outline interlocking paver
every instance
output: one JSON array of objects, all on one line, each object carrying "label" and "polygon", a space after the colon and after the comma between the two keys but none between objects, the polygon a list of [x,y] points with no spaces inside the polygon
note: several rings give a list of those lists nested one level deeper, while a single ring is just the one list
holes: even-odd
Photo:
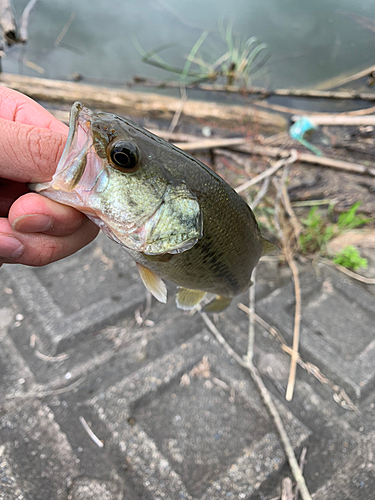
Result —
[{"label": "interlocking paver", "polygon": [[26,497],[41,500],[45,498],[55,498],[61,500],[66,496],[66,490],[72,480],[78,473],[79,460],[75,456],[69,443],[56,422],[53,415],[48,406],[37,401],[26,401],[15,409],[4,415],[0,422],[0,430],[2,445],[2,454],[9,465],[19,488]]},{"label": "interlocking paver", "polygon": [[[375,379],[375,340],[374,336],[375,306],[373,297],[362,287],[343,275],[326,267],[320,267],[320,277],[310,272],[304,274],[301,279],[302,296],[301,351],[328,373],[335,377],[337,382],[342,384],[358,398],[364,395]],[[271,324],[275,324],[290,342],[292,337],[294,312],[294,300],[293,285],[289,284],[277,289],[257,304],[257,309]]]},{"label": "interlocking paver", "polygon": [[[64,261],[39,270],[10,266],[1,269],[0,310],[0,500],[82,500],[94,498],[106,500],[173,500],[177,499],[212,500],[230,499],[263,500],[278,497],[282,478],[291,473],[274,427],[248,374],[233,361],[206,329],[199,315],[192,316],[175,309],[173,285],[167,306],[153,302],[146,322],[138,326],[134,314],[138,307],[145,308],[145,292],[133,264],[119,246],[102,237],[93,245]],[[275,401],[297,454],[303,445],[308,448],[305,476],[316,500],[336,500],[335,491],[340,493],[340,500],[370,500],[373,482],[374,425],[372,415],[374,404],[373,295],[334,270],[323,268],[318,278],[309,268],[302,272],[303,322],[301,337],[301,353],[305,361],[313,361],[333,382],[359,397],[360,416],[343,408],[334,401],[331,387],[320,382],[299,368],[293,401],[287,404],[284,399],[290,360],[270,334],[256,326],[255,361]],[[277,327],[290,343],[294,312],[293,291],[288,271],[278,272],[273,262],[259,265],[256,293],[258,313]],[[218,327],[240,355],[246,354],[248,322],[246,315],[236,307],[236,302],[249,300],[246,292],[223,314],[214,317]],[[81,416],[105,446],[98,447],[83,428]],[[206,355],[209,373],[192,372]]]}]

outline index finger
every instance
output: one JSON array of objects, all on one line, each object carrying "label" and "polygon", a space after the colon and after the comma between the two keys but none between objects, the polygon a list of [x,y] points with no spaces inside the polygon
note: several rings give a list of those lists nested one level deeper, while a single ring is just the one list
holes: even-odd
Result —
[{"label": "index finger", "polygon": [[65,134],[67,134],[67,126],[62,123],[44,108],[32,99],[16,91],[0,85],[0,117],[7,120],[48,129],[54,132]]}]

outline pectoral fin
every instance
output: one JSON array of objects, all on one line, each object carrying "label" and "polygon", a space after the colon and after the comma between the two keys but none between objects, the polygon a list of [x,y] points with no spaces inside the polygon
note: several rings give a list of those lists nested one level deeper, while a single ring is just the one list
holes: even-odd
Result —
[{"label": "pectoral fin", "polygon": [[167,303],[167,289],[165,284],[161,278],[151,271],[145,267],[138,263],[136,263],[141,278],[147,290],[149,290],[155,298],[159,301],[163,303]]},{"label": "pectoral fin", "polygon": [[203,308],[204,313],[205,312],[221,312],[227,308],[230,304],[232,300],[232,298],[225,297],[218,295],[217,295],[215,299],[214,299]]},{"label": "pectoral fin", "polygon": [[176,297],[176,304],[179,309],[187,310],[191,310],[195,306],[202,300],[206,293],[205,291],[189,289],[183,287],[179,287]]}]

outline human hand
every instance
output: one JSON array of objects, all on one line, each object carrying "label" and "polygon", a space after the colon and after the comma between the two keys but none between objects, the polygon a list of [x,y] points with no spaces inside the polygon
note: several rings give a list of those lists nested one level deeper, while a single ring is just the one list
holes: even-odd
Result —
[{"label": "human hand", "polygon": [[42,266],[73,254],[93,240],[99,229],[80,212],[70,207],[62,205],[35,193],[28,192],[26,183],[47,182],[52,178],[63,150],[68,132],[68,127],[52,116],[48,111],[31,99],[11,89],[0,87],[0,266],[4,263],[18,263],[33,266]]}]

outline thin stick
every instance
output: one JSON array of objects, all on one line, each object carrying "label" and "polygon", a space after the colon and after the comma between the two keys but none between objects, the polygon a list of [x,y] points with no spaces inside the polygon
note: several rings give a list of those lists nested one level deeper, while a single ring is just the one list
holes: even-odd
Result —
[{"label": "thin stick", "polygon": [[[375,168],[359,164],[344,161],[326,157],[322,157],[307,153],[302,153],[296,150],[297,159],[296,161],[318,165],[326,166],[332,168],[364,175],[368,175],[375,176]],[[244,145],[233,147],[236,151],[258,155],[278,158],[279,157],[286,157],[290,155],[292,150],[288,149],[274,147],[254,145],[248,144]]]},{"label": "thin stick", "polygon": [[169,140],[171,134],[173,133],[177,125],[182,113],[184,107],[187,100],[187,95],[185,85],[181,85],[180,87],[181,99],[169,127],[167,133],[169,136],[167,136],[166,140]]},{"label": "thin stick", "polygon": [[294,284],[296,302],[295,307],[294,327],[293,334],[293,343],[289,376],[286,394],[286,400],[291,401],[293,397],[296,373],[296,369],[299,355],[298,351],[299,347],[300,328],[301,316],[301,293],[298,269],[294,260],[287,242],[284,246],[285,255],[292,272]]},{"label": "thin stick", "polygon": [[[300,457],[300,461],[299,463],[301,472],[303,475],[303,471],[306,460],[307,447],[304,447],[302,450]],[[294,500],[298,500],[299,492],[298,484],[297,483],[295,490]]]},{"label": "thin stick", "polygon": [[248,140],[240,136],[240,138],[222,138],[204,139],[193,142],[174,143],[174,145],[185,151],[195,151],[215,148],[220,147],[236,146],[245,144]]},{"label": "thin stick", "polygon": [[286,165],[293,163],[297,160],[297,152],[293,148],[290,152],[290,156],[277,161],[273,166],[260,174],[239,186],[235,190],[239,193],[258,183],[264,179],[273,175],[278,170]]},{"label": "thin stick", "polygon": [[253,285],[249,287],[249,328],[248,337],[247,360],[251,363],[253,359],[254,350],[255,332],[255,322],[254,318],[255,308],[255,294],[256,272],[256,268],[254,268],[252,276]]},{"label": "thin stick", "polygon": [[99,439],[94,433],[89,426],[84,418],[85,417],[80,416],[79,419],[83,427],[89,436],[92,440],[99,448],[103,448],[104,446],[103,442],[99,440]]},{"label": "thin stick", "polygon": [[49,356],[42,353],[39,350],[35,349],[34,351],[34,355],[39,359],[46,362],[51,362],[51,363],[64,361],[65,360],[69,358],[69,355],[65,353],[62,353],[56,356]]},{"label": "thin stick", "polygon": [[334,267],[343,273],[347,275],[352,278],[369,285],[375,285],[375,278],[368,278],[364,276],[358,274],[346,268],[327,259],[321,258],[320,260],[324,263],[326,264]]},{"label": "thin stick", "polygon": [[[317,379],[322,384],[327,384],[335,394],[340,398],[340,403],[334,398],[335,401],[342,406],[342,401],[344,401],[348,408],[357,414],[361,414],[358,409],[350,399],[343,389],[326,377],[317,366],[309,362],[304,362],[299,354],[298,361],[299,366]],[[293,351],[290,347],[286,345],[286,341],[281,334],[275,327],[268,324],[265,320],[255,313],[254,314],[254,320],[271,334],[281,345],[282,350],[289,355],[291,355]],[[237,307],[249,315],[249,308],[240,302]]]},{"label": "thin stick", "polygon": [[371,73],[375,71],[375,66],[373,65],[358,72],[348,76],[342,76],[342,75],[334,77],[326,81],[319,85],[319,88],[323,90],[341,86],[345,84],[362,78],[371,75]]},{"label": "thin stick", "polygon": [[281,500],[293,500],[292,482],[290,478],[288,477],[286,477],[282,482],[282,489]]},{"label": "thin stick", "polygon": [[250,362],[241,358],[230,346],[211,320],[206,313],[200,312],[202,319],[220,344],[222,345],[229,355],[233,357],[240,365],[249,371],[253,380],[257,387],[265,405],[274,422],[284,448],[293,476],[299,487],[301,494],[303,500],[313,500],[307,488],[304,477],[301,472],[289,438],[277,409],[268,390],[264,384],[255,366]]},{"label": "thin stick", "polygon": [[23,394],[15,396],[15,399],[21,399],[42,398],[53,395],[52,396],[69,392],[75,389],[86,379],[86,375],[84,375],[71,384],[67,386],[61,388],[44,391],[36,392],[30,392]]},{"label": "thin stick", "polygon": [[282,189],[281,191],[282,195],[282,199],[285,210],[288,215],[290,219],[291,225],[292,225],[296,240],[298,241],[299,236],[302,231],[302,226],[297,218],[293,209],[291,205],[289,197],[285,183],[282,185]]},{"label": "thin stick", "polygon": [[372,106],[368,108],[362,108],[360,109],[347,112],[348,115],[357,116],[362,116],[374,113],[375,111],[375,106]]},{"label": "thin stick", "polygon": [[58,36],[55,41],[54,44],[55,47],[58,47],[65,36],[70,27],[74,20],[77,14],[77,12],[76,11],[72,11],[68,20],[66,23]]},{"label": "thin stick", "polygon": [[[186,88],[196,89],[213,92],[234,93],[239,93],[247,95],[258,95],[264,98],[272,96],[281,96],[286,97],[290,96],[304,98],[334,99],[375,101],[375,93],[363,92],[358,92],[354,90],[333,91],[296,89],[277,89],[271,90],[261,87],[248,87],[246,88],[234,85],[203,84],[188,84]],[[143,78],[135,77],[138,83],[146,87],[176,88],[180,84],[176,82],[164,82]]]},{"label": "thin stick", "polygon": [[266,194],[268,190],[270,183],[270,177],[266,177],[268,178],[265,178],[262,186],[253,202],[251,203],[251,207],[253,210],[255,209]]}]

